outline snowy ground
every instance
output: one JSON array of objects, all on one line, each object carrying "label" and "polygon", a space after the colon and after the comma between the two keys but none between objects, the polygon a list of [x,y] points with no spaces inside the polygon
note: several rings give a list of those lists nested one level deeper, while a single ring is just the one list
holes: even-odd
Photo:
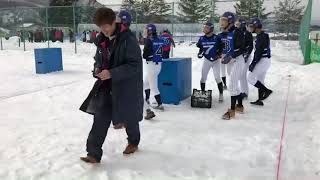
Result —
[{"label": "snowy ground", "polygon": [[[79,53],[75,56],[72,43],[54,44],[63,47],[64,71],[45,75],[35,75],[33,51],[11,50],[0,51],[1,80],[0,97],[0,180],[54,180],[58,179],[69,180],[141,180],[145,179],[210,180],[276,180],[277,161],[289,81],[291,81],[280,175],[280,180],[320,180],[320,112],[319,108],[320,102],[318,96],[320,87],[319,64],[302,66],[302,57],[297,42],[272,41],[272,66],[267,76],[266,84],[273,89],[274,93],[265,103],[265,107],[261,108],[254,107],[245,102],[246,113],[238,116],[235,121],[222,121],[221,116],[229,106],[228,92],[224,104],[217,104],[217,90],[211,73],[208,86],[214,91],[214,104],[212,109],[190,109],[190,98],[178,106],[166,105],[166,111],[160,114],[152,121],[143,121],[141,125],[142,139],[139,152],[132,156],[124,157],[121,153],[127,144],[125,131],[110,129],[104,148],[102,164],[93,166],[80,162],[79,157],[86,154],[85,145],[87,136],[92,124],[92,117],[79,111],[79,107],[94,83],[91,73],[94,45],[84,44],[79,46]],[[202,61],[195,58],[197,50],[195,46],[181,45],[173,51],[176,57],[193,57],[193,86],[198,89]],[[257,94],[253,87],[248,100],[256,100]],[[38,44],[26,44],[30,47],[46,46]]]}]

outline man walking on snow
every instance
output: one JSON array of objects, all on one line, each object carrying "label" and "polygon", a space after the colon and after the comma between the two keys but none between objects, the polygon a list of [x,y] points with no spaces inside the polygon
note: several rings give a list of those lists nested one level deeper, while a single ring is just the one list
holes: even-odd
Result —
[{"label": "man walking on snow", "polygon": [[[137,151],[140,140],[140,134],[139,123],[143,118],[143,76],[141,50],[134,34],[128,28],[124,28],[120,23],[116,23],[116,16],[113,10],[106,8],[99,8],[94,15],[94,22],[101,30],[101,37],[98,38],[101,46],[98,47],[96,58],[102,59],[101,62],[102,66],[101,70],[94,72],[94,76],[98,79],[88,97],[80,109],[94,115],[94,119],[92,127],[88,137],[86,146],[87,156],[79,158],[83,161],[89,163],[100,163],[103,152],[102,147],[105,140],[111,121],[121,122],[124,123],[128,137],[128,145],[122,154],[130,154]],[[94,99],[93,108],[89,105]]]}]

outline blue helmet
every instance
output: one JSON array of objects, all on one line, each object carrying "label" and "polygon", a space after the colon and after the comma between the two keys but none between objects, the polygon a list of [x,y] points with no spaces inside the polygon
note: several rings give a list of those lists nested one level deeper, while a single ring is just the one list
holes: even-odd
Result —
[{"label": "blue helmet", "polygon": [[157,32],[156,27],[154,24],[148,24],[146,27],[147,31],[152,33],[156,33]]},{"label": "blue helmet", "polygon": [[241,16],[238,20],[238,21],[240,24],[240,28],[245,28],[247,24],[247,21],[242,17]]},{"label": "blue helmet", "polygon": [[241,25],[246,25],[247,24],[246,20],[242,17],[241,17],[237,20],[239,21]]},{"label": "blue helmet", "polygon": [[120,11],[118,15],[118,16],[121,20],[121,23],[125,24],[129,26],[130,26],[130,25],[132,21],[132,17],[130,13],[126,11]]},{"label": "blue helmet", "polygon": [[207,22],[203,25],[206,26],[210,27],[211,32],[214,31],[214,24],[211,23],[211,22]]},{"label": "blue helmet", "polygon": [[249,25],[253,26],[255,28],[262,28],[262,24],[260,19],[256,17],[254,19],[253,17],[250,21]]},{"label": "blue helmet", "polygon": [[230,12],[226,12],[224,13],[223,13],[222,17],[227,19],[229,24],[231,24],[235,23],[235,18],[236,20],[234,13]]}]

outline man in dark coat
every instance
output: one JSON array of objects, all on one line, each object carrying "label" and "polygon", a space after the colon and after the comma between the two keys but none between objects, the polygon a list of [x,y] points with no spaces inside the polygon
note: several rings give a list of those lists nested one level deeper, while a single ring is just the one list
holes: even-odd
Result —
[{"label": "man in dark coat", "polygon": [[126,130],[128,137],[128,145],[123,153],[130,154],[137,151],[140,140],[140,135],[139,122],[143,117],[143,75],[141,51],[135,36],[129,29],[123,29],[120,23],[116,23],[116,15],[110,8],[99,8],[94,15],[94,22],[102,30],[98,38],[100,46],[97,49],[96,59],[102,59],[102,61],[96,61],[94,75],[98,79],[88,97],[80,108],[81,110],[94,115],[94,120],[93,125],[87,140],[87,151],[88,153],[86,157],[81,157],[81,160],[90,163],[99,163],[102,156],[102,146],[107,135],[108,129],[112,121],[121,122],[125,124]]}]

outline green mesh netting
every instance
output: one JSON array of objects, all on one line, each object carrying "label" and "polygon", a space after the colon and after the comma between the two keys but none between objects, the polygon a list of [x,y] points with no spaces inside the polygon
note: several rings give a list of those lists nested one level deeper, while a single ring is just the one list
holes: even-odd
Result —
[{"label": "green mesh netting", "polygon": [[316,42],[312,40],[311,43],[311,53],[310,55],[311,63],[316,62],[320,63],[320,42],[316,43]]},{"label": "green mesh netting", "polygon": [[311,63],[310,55],[311,53],[311,42],[309,39],[310,25],[312,9],[312,0],[309,0],[308,5],[305,11],[305,13],[301,22],[300,29],[299,43],[303,54],[304,56],[304,63],[307,64]]}]

